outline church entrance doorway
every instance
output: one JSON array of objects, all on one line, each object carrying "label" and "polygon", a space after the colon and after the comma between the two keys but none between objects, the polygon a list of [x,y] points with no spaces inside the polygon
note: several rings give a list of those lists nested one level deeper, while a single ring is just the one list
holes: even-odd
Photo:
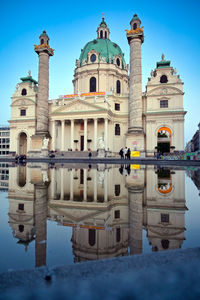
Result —
[{"label": "church entrance doorway", "polygon": [[157,132],[157,152],[160,152],[161,154],[168,153],[170,152],[171,138],[171,130],[169,128],[165,127],[161,127]]},{"label": "church entrance doorway", "polygon": [[27,155],[27,136],[23,131],[21,134],[20,132],[19,139],[19,155]]},{"label": "church entrance doorway", "polygon": [[84,136],[83,135],[79,138],[81,138],[80,145],[80,150],[83,151],[84,149]]},{"label": "church entrance doorway", "polygon": [[157,151],[161,153],[161,154],[165,153],[169,153],[170,151],[170,143],[168,142],[166,143],[158,143],[157,146]]}]

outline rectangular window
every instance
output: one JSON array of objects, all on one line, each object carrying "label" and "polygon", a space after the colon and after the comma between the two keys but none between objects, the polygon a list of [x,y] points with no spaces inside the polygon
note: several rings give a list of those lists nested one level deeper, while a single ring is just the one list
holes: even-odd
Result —
[{"label": "rectangular window", "polygon": [[25,109],[21,109],[20,112],[21,117],[22,116],[26,116],[26,110]]},{"label": "rectangular window", "polygon": [[115,126],[115,135],[120,135],[120,126],[121,125],[117,124]]},{"label": "rectangular window", "polygon": [[116,242],[120,242],[121,238],[121,232],[120,228],[116,228]]},{"label": "rectangular window", "polygon": [[169,214],[161,214],[161,222],[164,222],[169,223]]},{"label": "rectangular window", "polygon": [[168,108],[168,100],[160,100],[160,108]]},{"label": "rectangular window", "polygon": [[18,204],[18,210],[24,211],[24,204],[20,204],[22,203]]},{"label": "rectangular window", "polygon": [[120,104],[119,103],[115,103],[115,109],[116,111],[120,111]]},{"label": "rectangular window", "polygon": [[115,210],[115,219],[121,218],[120,217],[120,210]]},{"label": "rectangular window", "polygon": [[115,196],[119,196],[120,194],[120,185],[115,185]]}]

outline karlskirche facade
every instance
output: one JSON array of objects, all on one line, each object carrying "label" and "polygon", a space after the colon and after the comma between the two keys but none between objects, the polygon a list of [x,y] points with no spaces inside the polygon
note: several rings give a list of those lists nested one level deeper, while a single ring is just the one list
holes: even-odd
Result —
[{"label": "karlskirche facade", "polygon": [[180,151],[184,149],[184,118],[185,112],[183,106],[183,83],[176,71],[164,57],[156,64],[156,68],[152,70],[146,86],[146,91],[142,93],[141,46],[144,41],[144,35],[140,20],[135,13],[130,23],[130,30],[126,30],[127,39],[130,46],[130,58],[129,65],[126,64],[122,50],[118,45],[110,40],[110,31],[103,17],[101,22],[97,29],[97,37],[85,45],[76,64],[73,81],[74,89],[74,94],[61,96],[54,100],[49,99],[49,57],[54,55],[54,51],[49,45],[49,38],[45,30],[40,36],[40,44],[35,46],[35,51],[38,55],[39,63],[38,82],[33,79],[30,72],[27,77],[22,77],[21,82],[17,84],[16,89],[12,97],[10,127],[10,150],[19,154],[26,154],[30,157],[41,155],[46,156],[49,150],[60,152],[75,151],[96,151],[101,149],[111,155],[118,154],[120,148],[129,146],[133,154],[140,156],[153,156],[156,151],[164,152]]}]

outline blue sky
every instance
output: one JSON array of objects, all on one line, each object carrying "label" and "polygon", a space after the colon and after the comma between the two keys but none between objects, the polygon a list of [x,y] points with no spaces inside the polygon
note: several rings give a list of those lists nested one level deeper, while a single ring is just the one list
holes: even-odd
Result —
[{"label": "blue sky", "polygon": [[96,38],[96,29],[101,20],[102,12],[105,12],[105,19],[110,29],[110,39],[118,44],[125,54],[126,63],[129,63],[129,48],[124,30],[129,28],[129,23],[134,13],[138,14],[144,27],[145,41],[142,47],[143,92],[151,70],[156,67],[156,62],[160,60],[162,52],[171,61],[171,65],[177,68],[179,74],[184,83],[184,107],[187,112],[185,126],[185,141],[190,140],[197,129],[200,118],[199,92],[200,78],[198,69],[200,50],[200,0],[181,1],[177,0],[159,1],[155,0],[149,1],[144,0],[136,1],[73,1],[38,1],[0,1],[0,17],[1,21],[0,34],[0,72],[1,94],[0,101],[1,105],[0,116],[0,124],[5,125],[10,117],[10,111],[11,97],[20,78],[27,75],[28,70],[31,70],[33,78],[37,80],[38,72],[38,58],[33,49],[34,44],[38,44],[41,32],[45,29],[50,37],[50,46],[55,49],[55,56],[50,58],[50,98],[55,98],[63,94],[73,93],[72,83],[75,61],[79,57],[81,49],[89,41]]}]

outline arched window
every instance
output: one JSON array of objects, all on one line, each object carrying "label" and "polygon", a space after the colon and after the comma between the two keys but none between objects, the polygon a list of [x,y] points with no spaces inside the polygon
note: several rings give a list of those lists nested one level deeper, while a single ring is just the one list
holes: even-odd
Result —
[{"label": "arched window", "polygon": [[103,36],[103,31],[101,29],[100,33],[100,37],[102,40]]},{"label": "arched window", "polygon": [[117,57],[116,62],[116,63],[119,68],[120,64],[120,59],[118,58]]},{"label": "arched window", "polygon": [[168,81],[168,79],[166,75],[162,75],[160,78],[160,82],[163,83],[167,83]]},{"label": "arched window", "polygon": [[41,45],[44,44],[44,39],[41,39]]},{"label": "arched window", "polygon": [[134,23],[133,26],[133,30],[136,30],[137,26],[137,23]]},{"label": "arched window", "polygon": [[169,247],[169,240],[163,240],[162,239],[161,244],[163,248],[164,249],[168,249]]},{"label": "arched window", "polygon": [[96,233],[95,229],[89,229],[89,244],[90,246],[94,246],[96,241]]},{"label": "arched window", "polygon": [[24,225],[20,225],[18,226],[19,232],[23,232],[24,230]]},{"label": "arched window", "polygon": [[105,39],[107,39],[107,32],[105,32]]},{"label": "arched window", "polygon": [[121,84],[119,80],[117,80],[116,85],[116,90],[117,94],[120,94],[121,92]]},{"label": "arched window", "polygon": [[95,77],[91,77],[90,80],[90,92],[96,92],[96,78]]},{"label": "arched window", "polygon": [[24,89],[22,89],[21,95],[24,95],[22,96],[27,95],[27,91],[24,87]]}]

